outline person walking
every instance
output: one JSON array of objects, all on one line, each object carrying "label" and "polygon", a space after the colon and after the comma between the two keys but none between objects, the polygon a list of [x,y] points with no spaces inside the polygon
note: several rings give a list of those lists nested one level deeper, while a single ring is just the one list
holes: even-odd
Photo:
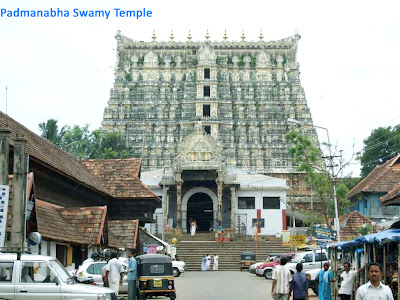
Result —
[{"label": "person walking", "polygon": [[338,295],[341,300],[351,300],[351,297],[353,293],[353,288],[354,282],[356,275],[362,271],[365,267],[362,268],[358,270],[350,270],[350,263],[345,261],[344,266],[344,272],[340,275],[341,279],[341,286],[339,290]]},{"label": "person walking", "polygon": [[213,270],[215,271],[218,270],[218,262],[219,258],[218,255],[215,255],[214,258]]},{"label": "person walking", "polygon": [[206,257],[206,270],[209,271],[210,269],[211,260],[211,256],[207,254]]},{"label": "person walking", "polygon": [[222,229],[220,236],[220,246],[221,248],[224,244],[224,232]]},{"label": "person walking", "polygon": [[114,293],[118,296],[119,290],[119,286],[122,285],[123,277],[123,273],[124,271],[123,266],[117,258],[118,256],[116,252],[112,252],[111,254],[111,258],[106,266],[106,274],[105,278],[108,283],[110,288],[116,292]]},{"label": "person walking", "polygon": [[246,232],[247,228],[246,230],[246,225],[243,223],[242,222],[240,229],[241,236],[244,237],[246,236]]},{"label": "person walking", "polygon": [[272,274],[272,278],[273,282],[272,281],[271,295],[274,300],[288,300],[289,292],[289,284],[291,280],[291,275],[290,270],[284,267],[288,261],[287,257],[283,256],[280,260],[280,265],[276,266],[273,270]]},{"label": "person walking", "polygon": [[320,270],[317,276],[318,278],[317,282],[319,283],[318,290],[318,294],[319,300],[331,300],[331,287],[330,283],[334,281],[332,272],[329,269],[329,263],[325,262],[322,270]]},{"label": "person walking", "polygon": [[127,275],[128,289],[128,299],[131,300],[135,300],[136,298],[136,292],[137,272],[137,263],[135,257],[133,256],[134,252],[134,250],[132,249],[128,251],[128,259],[129,257],[128,264],[128,271]]},{"label": "person walking", "polygon": [[296,266],[297,273],[292,276],[292,281],[290,282],[289,293],[289,299],[293,291],[293,299],[296,300],[304,300],[308,299],[308,283],[307,276],[303,273],[301,273],[303,269],[303,267],[302,263],[298,263]]},{"label": "person walking", "polygon": [[383,273],[382,266],[375,262],[370,262],[367,267],[367,271],[369,282],[359,287],[356,294],[356,300],[377,300],[375,299],[384,300],[394,300],[393,295],[391,289],[386,285],[381,282]]},{"label": "person walking", "polygon": [[207,259],[206,255],[203,255],[203,256],[201,260],[201,271],[207,271],[206,263]]}]

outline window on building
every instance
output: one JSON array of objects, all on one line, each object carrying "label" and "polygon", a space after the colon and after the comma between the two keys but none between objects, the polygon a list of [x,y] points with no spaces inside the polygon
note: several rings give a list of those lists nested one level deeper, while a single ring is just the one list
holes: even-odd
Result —
[{"label": "window on building", "polygon": [[255,209],[255,197],[238,197],[238,209]]},{"label": "window on building", "polygon": [[210,97],[210,86],[204,86],[203,89],[203,96],[206,97]]},{"label": "window on building", "polygon": [[211,126],[207,125],[208,126],[204,126],[204,129],[205,133],[211,135]]},{"label": "window on building", "polygon": [[263,209],[280,209],[280,198],[278,197],[263,197]]},{"label": "window on building", "polygon": [[204,71],[204,79],[210,79],[210,68],[205,68]]},{"label": "window on building", "polygon": [[210,117],[210,105],[203,105],[203,117]]}]

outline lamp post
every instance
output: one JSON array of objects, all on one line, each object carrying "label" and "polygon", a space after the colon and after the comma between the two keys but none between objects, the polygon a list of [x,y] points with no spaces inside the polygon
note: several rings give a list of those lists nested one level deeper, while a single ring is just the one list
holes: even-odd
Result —
[{"label": "lamp post", "polygon": [[335,211],[334,226],[337,233],[337,237],[339,242],[340,242],[339,224],[338,209],[336,193],[336,188],[335,181],[334,177],[335,177],[334,173],[333,156],[332,156],[330,140],[329,136],[329,132],[327,128],[315,125],[311,123],[301,121],[294,119],[288,118],[286,122],[299,125],[308,125],[313,127],[322,129],[326,130],[327,136],[328,145],[329,157],[330,164],[329,168],[331,169],[331,174],[333,182],[334,203]]}]

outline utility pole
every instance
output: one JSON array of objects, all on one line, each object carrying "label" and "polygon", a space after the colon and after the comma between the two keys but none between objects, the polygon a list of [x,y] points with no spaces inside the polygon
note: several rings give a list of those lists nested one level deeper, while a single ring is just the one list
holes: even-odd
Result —
[{"label": "utility pole", "polygon": [[8,90],[7,86],[5,87],[6,93],[6,114],[7,116],[8,104],[8,95],[7,90]]}]

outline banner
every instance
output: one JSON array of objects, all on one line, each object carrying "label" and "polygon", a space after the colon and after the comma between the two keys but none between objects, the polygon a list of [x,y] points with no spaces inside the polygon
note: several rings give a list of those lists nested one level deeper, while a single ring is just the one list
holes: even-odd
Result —
[{"label": "banner", "polygon": [[282,245],[285,246],[290,246],[290,231],[288,230],[283,230],[282,233]]},{"label": "banner", "polygon": [[7,216],[9,197],[9,186],[7,185],[0,185],[0,248],[3,248],[5,245],[5,239],[7,227]]},{"label": "banner", "polygon": [[328,239],[332,240],[336,239],[336,235],[337,235],[336,231],[335,231],[328,229],[314,226],[313,231],[313,235],[318,239]]}]

